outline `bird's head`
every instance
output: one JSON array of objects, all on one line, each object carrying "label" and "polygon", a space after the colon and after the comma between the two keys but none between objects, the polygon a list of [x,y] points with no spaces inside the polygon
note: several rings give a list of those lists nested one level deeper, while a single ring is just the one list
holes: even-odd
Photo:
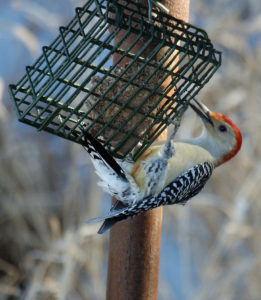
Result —
[{"label": "bird's head", "polygon": [[241,147],[242,141],[242,136],[240,131],[233,121],[229,118],[223,114],[210,111],[207,107],[200,102],[194,99],[194,103],[190,103],[191,108],[197,113],[202,120],[204,125],[205,129],[203,133],[205,146],[211,153],[216,159],[215,166],[218,166],[226,162],[232,158],[237,154]]}]

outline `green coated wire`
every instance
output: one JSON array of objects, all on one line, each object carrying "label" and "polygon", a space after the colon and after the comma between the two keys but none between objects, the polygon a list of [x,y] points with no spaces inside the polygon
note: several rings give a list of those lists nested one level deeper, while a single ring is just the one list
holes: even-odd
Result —
[{"label": "green coated wire", "polygon": [[[82,123],[88,123],[88,131],[97,124],[101,126],[95,135],[115,157],[123,158],[130,153],[135,161],[169,125],[166,116],[172,120],[180,118],[186,109],[190,100],[196,96],[217,70],[221,63],[221,53],[214,49],[205,31],[197,27],[174,18],[165,13],[154,10],[156,15],[155,24],[149,24],[147,13],[134,1],[129,0],[118,2],[111,0],[88,0],[84,6],[75,8],[75,16],[67,26],[61,27],[57,38],[49,45],[42,48],[43,53],[36,61],[34,65],[26,68],[26,73],[17,84],[10,84],[9,91],[19,120],[40,130],[44,130],[70,140],[81,143],[74,133]],[[142,83],[137,83],[136,79],[147,66],[154,69]],[[130,113],[120,126],[115,127],[115,121],[124,109],[128,109]],[[113,78],[112,84],[106,88],[103,94],[96,93],[96,89],[106,82],[106,78]],[[149,88],[148,84],[153,76],[160,71],[164,73],[155,86]],[[137,107],[130,104],[143,89],[147,93]],[[103,118],[106,112],[113,105],[117,105],[117,111],[103,122]],[[127,123],[134,118],[136,114],[143,115],[134,125],[131,129],[125,129]],[[129,62],[119,75],[113,74],[117,66],[122,66],[122,61],[127,58]],[[124,86],[112,99],[108,96],[120,81]],[[124,103],[119,100],[129,87],[133,87],[133,92]],[[151,122],[141,133],[137,134],[138,129],[146,118],[150,118]],[[149,103],[151,95],[156,95],[157,99],[150,107],[149,111],[143,112],[143,108]],[[125,74],[139,62],[139,67],[130,78],[125,78]],[[112,149],[111,144],[120,132],[123,138]],[[91,95],[96,99],[92,106],[87,108],[86,103]],[[143,39],[143,45],[138,52],[134,52],[135,45]],[[99,76],[99,80],[90,88],[89,84],[93,76]],[[167,78],[172,80],[163,90],[158,89]],[[102,100],[103,107],[96,115],[92,115]],[[111,130],[110,136],[105,139],[103,135],[107,129]],[[118,55],[112,66],[108,67],[116,53]],[[124,41],[133,37],[126,49]],[[166,49],[163,54],[159,55],[162,48]],[[117,36],[117,43],[112,42]],[[170,91],[174,91],[173,95],[169,96]],[[157,54],[157,63],[154,62]],[[151,53],[147,54],[149,48]],[[133,137],[134,141],[130,142]]]}]

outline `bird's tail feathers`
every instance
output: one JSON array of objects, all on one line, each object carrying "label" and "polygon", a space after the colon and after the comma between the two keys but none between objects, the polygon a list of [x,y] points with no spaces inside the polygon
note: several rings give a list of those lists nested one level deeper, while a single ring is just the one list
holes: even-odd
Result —
[{"label": "bird's tail feathers", "polygon": [[118,176],[120,178],[124,181],[128,181],[126,177],[126,175],[124,171],[114,158],[108,152],[101,143],[97,140],[89,133],[83,127],[82,131],[84,135],[84,147],[90,155],[91,156],[93,161],[99,160],[105,165],[115,172]]}]

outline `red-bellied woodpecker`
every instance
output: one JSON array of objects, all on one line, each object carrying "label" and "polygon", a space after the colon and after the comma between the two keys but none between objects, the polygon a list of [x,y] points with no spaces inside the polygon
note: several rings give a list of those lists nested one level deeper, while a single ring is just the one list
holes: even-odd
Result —
[{"label": "red-bellied woodpecker", "polygon": [[202,119],[204,126],[202,133],[199,137],[187,140],[173,142],[173,138],[177,129],[177,125],[169,138],[163,145],[157,144],[150,146],[136,162],[120,161],[114,160],[98,141],[95,140],[91,135],[84,131],[84,140],[85,148],[89,153],[97,173],[101,179],[101,186],[118,200],[107,215],[93,219],[87,222],[104,221],[98,233],[102,233],[108,229],[114,224],[119,221],[159,206],[174,204],[184,204],[191,198],[200,192],[211,175],[214,168],[224,163],[236,155],[240,149],[242,142],[242,137],[239,129],[229,118],[222,114],[210,111],[206,106],[195,100],[195,102],[189,104],[192,108]]}]

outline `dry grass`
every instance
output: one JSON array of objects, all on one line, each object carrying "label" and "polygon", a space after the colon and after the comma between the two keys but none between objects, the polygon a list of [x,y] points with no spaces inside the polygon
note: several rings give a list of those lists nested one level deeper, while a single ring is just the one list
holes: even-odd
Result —
[{"label": "dry grass", "polygon": [[[84,221],[99,214],[106,201],[98,188],[86,155],[81,147],[17,123],[8,97],[6,85],[17,80],[24,71],[24,65],[32,63],[31,54],[39,53],[40,46],[53,39],[52,32],[60,24],[66,24],[65,15],[69,18],[70,10],[80,2],[56,0],[52,9],[52,1],[44,1],[35,9],[31,1],[24,2],[23,9],[19,1],[7,1],[0,4],[1,30],[3,38],[1,45],[6,50],[4,43],[9,43],[11,57],[2,58],[0,62],[0,218],[1,225],[0,246],[0,299],[104,299],[105,291],[107,237],[94,234],[96,228],[84,225]],[[217,299],[261,299],[261,243],[260,239],[261,223],[261,202],[259,198],[261,191],[261,118],[260,89],[261,69],[261,10],[259,0],[247,1],[198,1],[191,1],[191,22],[205,27],[215,45],[223,51],[223,66],[199,96],[210,108],[227,114],[238,124],[243,133],[243,147],[238,156],[229,163],[219,168],[203,192],[186,207],[165,208],[161,260],[159,299],[194,299],[198,300]],[[183,120],[179,135],[187,135],[199,120],[189,111]],[[47,27],[37,16],[41,10],[52,21]],[[4,11],[9,11],[8,20],[4,18]],[[59,7],[67,7],[63,13]],[[18,18],[24,17],[22,25]],[[5,65],[8,58],[9,64],[6,70]]]}]

